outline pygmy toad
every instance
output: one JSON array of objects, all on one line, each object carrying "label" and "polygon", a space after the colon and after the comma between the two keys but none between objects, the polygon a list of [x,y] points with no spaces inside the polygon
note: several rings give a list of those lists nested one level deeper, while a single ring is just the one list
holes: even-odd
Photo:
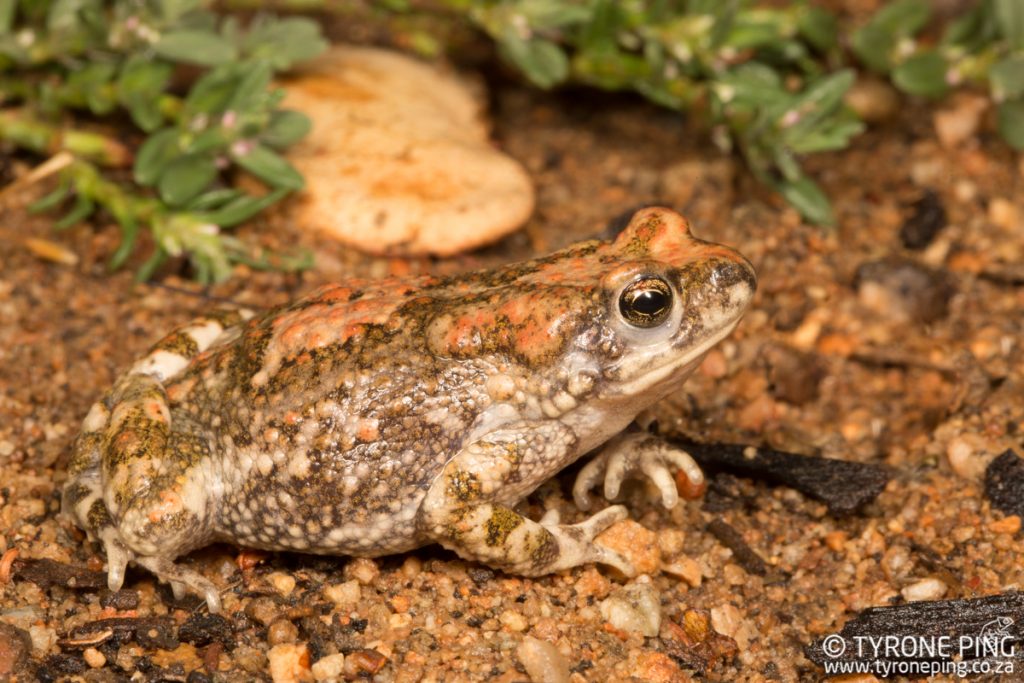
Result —
[{"label": "pygmy toad", "polygon": [[127,563],[134,560],[180,591],[197,591],[215,611],[221,603],[213,582],[174,559],[217,540],[271,550],[378,557],[437,542],[465,558],[529,577],[597,561],[634,574],[627,559],[591,539],[627,514],[623,505],[612,505],[579,524],[563,525],[551,516],[532,522],[512,507],[548,478],[590,450],[606,445],[578,477],[573,493],[580,508],[589,507],[588,490],[603,479],[605,496],[614,499],[625,476],[640,472],[654,480],[668,508],[678,501],[673,468],[699,483],[703,475],[689,456],[640,431],[624,431],[639,413],[678,387],[710,348],[733,329],[754,294],[755,276],[750,264],[734,250],[693,238],[683,217],[665,208],[641,209],[615,241],[584,242],[536,260],[450,277],[341,282],[267,313],[223,312],[196,319],[162,339],[92,407],[75,444],[63,507],[107,551],[109,588],[121,588]]}]

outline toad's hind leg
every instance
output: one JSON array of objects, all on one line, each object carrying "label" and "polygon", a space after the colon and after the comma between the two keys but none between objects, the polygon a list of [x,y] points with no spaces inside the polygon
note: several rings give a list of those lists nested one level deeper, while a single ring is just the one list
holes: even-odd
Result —
[{"label": "toad's hind leg", "polygon": [[132,559],[170,583],[178,595],[187,587],[205,597],[213,610],[220,606],[215,587],[197,573],[173,564],[172,559],[207,542],[210,534],[207,513],[212,477],[209,444],[184,425],[172,430],[170,406],[163,382],[186,366],[190,360],[223,336],[226,327],[252,316],[244,310],[198,319],[168,335],[115,384],[110,393],[90,410],[74,448],[62,506],[91,537],[102,542],[108,558],[108,586],[114,590],[121,588],[127,563]]}]

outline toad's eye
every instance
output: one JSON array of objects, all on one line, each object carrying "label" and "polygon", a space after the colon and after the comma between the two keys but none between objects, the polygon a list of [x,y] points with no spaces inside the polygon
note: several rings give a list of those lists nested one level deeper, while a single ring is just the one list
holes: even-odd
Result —
[{"label": "toad's eye", "polygon": [[619,309],[624,319],[631,325],[642,328],[649,328],[659,325],[668,317],[672,307],[672,290],[666,281],[658,277],[644,277],[628,285],[622,292],[619,299]]}]

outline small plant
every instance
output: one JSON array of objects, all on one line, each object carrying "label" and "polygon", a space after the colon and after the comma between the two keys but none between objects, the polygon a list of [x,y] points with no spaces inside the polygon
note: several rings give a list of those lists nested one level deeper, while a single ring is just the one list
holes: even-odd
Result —
[{"label": "small plant", "polygon": [[1016,149],[1024,151],[1024,3],[1019,0],[982,0],[962,16],[948,25],[937,43],[929,44],[914,40],[931,20],[931,5],[925,0],[899,0],[883,8],[852,36],[852,48],[859,59],[873,71],[890,77],[895,86],[908,94],[937,99],[964,84],[987,86],[997,107],[999,131],[1006,142]]},{"label": "small plant", "polygon": [[599,0],[584,3],[518,0],[511,2],[448,3],[466,10],[467,15],[496,41],[501,53],[539,87],[551,87],[571,79],[611,90],[632,89],[659,104],[676,109],[702,109],[708,116],[715,140],[727,148],[737,147],[755,176],[778,191],[808,219],[825,225],[834,221],[825,193],[802,171],[798,158],[803,154],[843,148],[864,126],[841,100],[854,78],[852,70],[827,71],[823,63],[836,60],[838,45],[835,19],[822,9],[801,2],[780,8],[759,8],[746,1],[693,0],[683,3],[648,3]]},{"label": "small plant", "polygon": [[[244,262],[259,267],[299,268],[308,258],[253,253],[243,243],[220,232],[249,218],[303,185],[302,177],[279,152],[305,135],[311,124],[304,114],[279,108],[284,92],[270,87],[273,74],[326,48],[316,23],[304,18],[256,18],[244,30],[235,18],[220,18],[201,6],[200,0],[0,0],[0,92],[6,105],[18,104],[19,108],[0,111],[0,139],[46,155],[62,149],[70,152],[57,189],[31,207],[37,211],[69,207],[57,227],[67,227],[104,208],[121,227],[121,245],[111,259],[111,268],[121,267],[134,250],[141,225],[151,230],[156,249],[137,275],[144,280],[169,256],[187,255],[198,279],[205,282],[226,279],[233,263]],[[237,167],[261,180],[270,190],[259,197],[227,185],[224,179]],[[121,120],[126,117],[146,138],[137,146],[103,133]],[[108,126],[86,130],[72,128],[70,112],[87,112]],[[130,166],[135,184],[115,182],[104,169]]]},{"label": "small plant", "polygon": [[776,190],[808,220],[829,225],[834,219],[828,198],[802,169],[799,160],[804,154],[845,148],[865,126],[842,101],[856,74],[847,63],[847,47],[868,69],[891,77],[898,89],[912,95],[940,97],[961,84],[987,84],[998,106],[1000,131],[1009,144],[1024,149],[1024,3],[1020,0],[982,0],[950,25],[935,46],[915,40],[931,19],[928,0],[899,0],[887,4],[853,34],[848,46],[841,43],[835,15],[805,0],[767,5],[749,0],[688,0],[677,2],[620,2],[616,0],[432,0],[428,2],[390,0],[381,4],[394,11],[432,14],[438,6],[477,25],[495,41],[502,56],[535,85],[547,89],[571,81],[613,90],[632,90],[665,107],[705,113],[716,143],[739,151],[756,177]]}]

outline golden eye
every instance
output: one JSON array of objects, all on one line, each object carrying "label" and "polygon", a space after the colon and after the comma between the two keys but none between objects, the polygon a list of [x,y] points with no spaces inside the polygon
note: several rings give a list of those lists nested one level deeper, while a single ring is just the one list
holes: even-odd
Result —
[{"label": "golden eye", "polygon": [[622,292],[619,298],[619,309],[624,319],[630,324],[636,327],[649,328],[657,326],[667,318],[671,310],[672,304],[672,290],[666,281],[657,277],[644,277],[628,285]]}]

